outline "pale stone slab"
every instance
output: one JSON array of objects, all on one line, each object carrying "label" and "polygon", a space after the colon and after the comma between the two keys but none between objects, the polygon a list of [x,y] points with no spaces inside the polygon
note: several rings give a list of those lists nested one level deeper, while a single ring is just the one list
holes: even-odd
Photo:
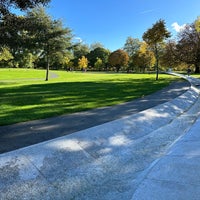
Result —
[{"label": "pale stone slab", "polygon": [[156,180],[152,180],[146,179],[139,187],[133,195],[131,200],[198,200],[200,196],[200,186],[198,185],[187,184],[183,184],[176,182],[160,181]]},{"label": "pale stone slab", "polygon": [[200,118],[198,119],[197,120],[186,135],[185,136],[183,139],[183,141],[200,141]]},{"label": "pale stone slab", "polygon": [[196,157],[185,156],[179,157],[181,156],[166,156],[158,162],[153,168],[151,172],[147,177],[149,179],[167,181],[169,181],[184,184],[192,184],[199,185],[200,187],[200,156]]},{"label": "pale stone slab", "polygon": [[32,199],[48,199],[47,197],[55,198],[55,195],[56,189],[51,186],[48,182],[43,176],[37,168],[22,155],[12,154],[11,154],[4,156],[0,156],[0,199],[5,200],[14,200],[23,199],[27,200]]},{"label": "pale stone slab", "polygon": [[198,141],[190,141],[186,142],[182,141],[175,145],[173,149],[169,151],[169,155],[178,156],[192,156],[190,157],[195,156],[193,157],[198,156],[200,156],[200,141],[196,140]]}]

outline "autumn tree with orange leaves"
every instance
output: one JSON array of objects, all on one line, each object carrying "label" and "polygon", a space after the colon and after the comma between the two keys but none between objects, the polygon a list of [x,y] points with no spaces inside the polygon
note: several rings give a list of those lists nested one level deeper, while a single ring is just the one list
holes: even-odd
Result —
[{"label": "autumn tree with orange leaves", "polygon": [[122,66],[126,66],[127,65],[129,60],[129,56],[128,56],[127,52],[124,51],[120,49],[118,50],[117,50],[111,53],[108,59],[108,63],[109,62],[111,66],[115,67],[117,72],[119,72],[119,71]]}]

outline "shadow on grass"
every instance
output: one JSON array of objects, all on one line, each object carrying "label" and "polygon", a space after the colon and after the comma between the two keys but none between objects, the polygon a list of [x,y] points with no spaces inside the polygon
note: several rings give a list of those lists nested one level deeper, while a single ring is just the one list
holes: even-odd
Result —
[{"label": "shadow on grass", "polygon": [[55,83],[39,84],[18,86],[6,88],[0,88],[0,93],[1,97],[0,104],[1,102],[0,119],[0,125],[11,124],[19,122],[50,117],[59,115],[64,114],[68,114],[95,108],[113,105],[129,101],[133,99],[147,95],[156,91],[169,84],[165,81],[161,81],[157,82],[147,79],[143,79],[143,81],[139,80],[134,80],[134,82],[129,81],[123,82],[65,82]]},{"label": "shadow on grass", "polygon": [[[75,132],[99,125],[125,116],[129,116],[135,113],[155,106],[170,100],[178,96],[188,89],[189,84],[186,82],[176,82],[162,90],[145,97],[119,105],[89,110],[88,112],[79,112],[72,115],[64,115],[41,120],[32,121],[25,123],[21,123],[8,126],[0,126],[0,153],[9,151],[41,142],[47,140],[66,135]],[[24,101],[27,105],[27,109],[20,110],[19,102],[14,102],[19,106],[16,106],[17,111],[10,110],[10,112],[3,112],[0,109],[1,115],[0,121],[2,122],[7,119],[11,121],[27,119],[27,117],[41,117],[46,118],[48,114],[51,116],[60,115],[61,113],[72,112],[76,109],[77,111],[87,109],[86,105],[82,104],[79,107],[75,104],[85,101],[86,104],[89,100],[101,105],[105,102],[111,102],[118,100],[120,95],[114,94],[111,95],[112,91],[110,92],[110,96],[104,97],[103,92],[97,92],[100,91],[109,90],[105,87],[95,91],[96,96],[90,91],[84,92],[88,95],[75,95],[76,92],[65,87],[71,85],[83,87],[83,83],[77,83],[69,84],[65,83],[61,84],[50,84],[51,87],[47,89],[46,87],[38,85],[33,86],[18,88],[15,95],[10,91],[4,91],[4,98],[9,97],[9,95],[13,95],[9,98],[13,98],[17,95],[23,99],[24,95],[27,95]],[[27,101],[33,96],[38,96],[38,102],[42,106],[29,107],[30,102]],[[44,90],[49,98],[53,98],[57,97],[63,98],[49,104],[47,104],[48,99],[40,98]],[[106,84],[92,83],[93,87],[113,85],[110,83]],[[93,88],[88,82],[86,88]],[[120,88],[120,84],[116,84],[112,86]],[[60,86],[58,90],[52,89],[56,86]],[[133,90],[135,88],[126,88],[125,90]],[[63,99],[67,99],[64,107]],[[43,87],[43,91],[37,91]],[[69,96],[69,94],[73,94],[75,96]],[[129,93],[130,99],[132,97]],[[123,98],[126,99],[127,95]],[[61,88],[65,88],[62,91]]]}]

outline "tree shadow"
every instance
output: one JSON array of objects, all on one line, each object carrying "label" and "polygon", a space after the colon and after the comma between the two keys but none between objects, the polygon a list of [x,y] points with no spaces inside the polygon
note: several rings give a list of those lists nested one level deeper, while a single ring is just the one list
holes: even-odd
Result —
[{"label": "tree shadow", "polygon": [[[134,114],[170,100],[181,94],[188,88],[186,83],[184,82],[180,84],[180,90],[177,89],[177,85],[178,83],[170,85],[169,88],[166,88],[161,91],[139,99],[114,106],[109,106],[91,110],[79,112],[69,115],[63,115],[40,120],[31,121],[26,123],[22,123],[6,126],[0,126],[0,151],[1,153],[27,146],[58,137],[82,130],[105,123],[111,121],[127,116]],[[68,107],[64,108],[62,107],[63,98],[60,102],[58,99],[58,105],[53,107],[45,104],[44,106],[49,106],[50,115],[55,113],[61,111],[67,112]],[[37,114],[44,108],[38,107],[40,108],[28,108],[26,113],[33,113]],[[11,113],[7,112],[4,117],[10,117],[12,118],[19,117],[18,113],[12,111]],[[69,103],[76,105],[79,100],[74,101],[74,97],[69,95],[70,90],[65,92],[72,100],[65,105],[69,105]],[[38,93],[38,89],[39,85],[35,86],[31,86],[33,90],[29,90],[30,95],[35,95],[35,93]],[[80,98],[85,98],[85,101],[96,101],[94,95],[92,96],[88,95],[87,98],[80,96],[79,94]],[[99,92],[97,92],[98,97],[97,101],[105,101],[104,95]],[[51,98],[55,95],[60,95],[54,93],[53,90],[43,90],[51,94]],[[65,88],[67,84],[63,86],[63,84],[56,84],[56,86],[54,87],[61,86]],[[27,87],[22,94],[18,95],[26,95],[27,91]],[[108,97],[108,100],[112,103],[114,97],[110,97],[110,101]],[[7,91],[7,95],[11,94],[12,96],[12,91]],[[75,84],[75,86],[79,86],[82,84]],[[42,98],[37,101],[44,101]],[[74,93],[73,89],[70,94]],[[117,95],[115,98],[120,99]],[[19,114],[23,116],[23,112]],[[88,85],[87,87],[93,87]],[[84,101],[81,99],[82,103]],[[90,91],[87,92],[90,94]]]}]

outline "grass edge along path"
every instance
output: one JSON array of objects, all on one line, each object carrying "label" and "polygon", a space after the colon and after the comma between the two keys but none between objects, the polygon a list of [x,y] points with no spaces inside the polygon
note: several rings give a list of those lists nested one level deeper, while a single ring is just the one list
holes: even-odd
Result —
[{"label": "grass edge along path", "polygon": [[155,81],[155,74],[134,74],[88,73],[74,73],[62,71],[54,71],[59,77],[52,79],[46,83],[43,78],[46,71],[40,70],[8,69],[0,70],[0,125],[5,125],[56,116],[64,114],[69,114],[101,107],[110,106],[133,100],[155,92],[169,85],[173,81],[178,79],[172,76],[161,74],[158,81]]}]

